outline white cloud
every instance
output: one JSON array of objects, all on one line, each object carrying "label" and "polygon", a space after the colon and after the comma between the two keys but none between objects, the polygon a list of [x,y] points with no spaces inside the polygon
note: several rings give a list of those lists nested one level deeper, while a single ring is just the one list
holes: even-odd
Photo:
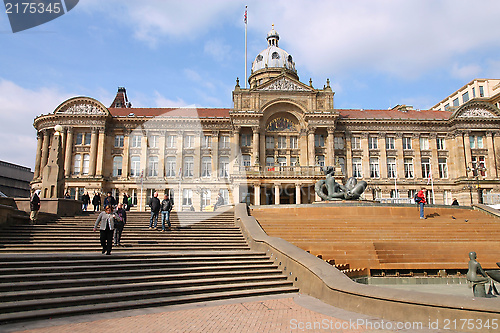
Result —
[{"label": "white cloud", "polygon": [[10,162],[23,165],[33,169],[36,152],[36,131],[33,126],[33,121],[38,115],[52,113],[58,105],[65,100],[72,96],[62,92],[56,88],[49,88],[45,87],[34,90],[24,88],[10,81],[4,79],[0,79],[0,121],[1,127],[0,136],[0,140],[3,144],[0,147],[0,159]]},{"label": "white cloud", "polygon": [[477,64],[473,64],[465,65],[462,66],[456,63],[454,63],[452,67],[451,74],[453,77],[466,80],[469,81],[480,76],[481,71],[482,73],[482,68],[481,66]]},{"label": "white cloud", "polygon": [[204,52],[209,55],[213,57],[217,62],[223,62],[231,58],[232,54],[231,46],[225,43],[220,39],[210,39],[205,43],[204,48]]},{"label": "white cloud", "polygon": [[157,91],[154,92],[155,97],[154,99],[156,107],[163,108],[168,107],[166,108],[174,107],[179,108],[188,106],[188,105],[185,101],[180,98],[177,98],[177,100],[173,100],[169,99],[166,98]]}]

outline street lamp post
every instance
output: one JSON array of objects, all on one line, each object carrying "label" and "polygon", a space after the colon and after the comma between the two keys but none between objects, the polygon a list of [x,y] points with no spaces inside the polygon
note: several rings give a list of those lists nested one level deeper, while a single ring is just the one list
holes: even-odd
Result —
[{"label": "street lamp post", "polygon": [[473,204],[472,193],[472,180],[476,180],[476,185],[478,197],[478,203],[482,203],[482,198],[480,190],[480,178],[484,172],[486,172],[487,169],[479,164],[479,162],[472,162],[472,161],[468,164],[471,165],[467,167],[467,171],[468,173],[472,172],[472,177],[468,177],[469,183],[468,187],[470,192],[471,204],[472,205]]}]

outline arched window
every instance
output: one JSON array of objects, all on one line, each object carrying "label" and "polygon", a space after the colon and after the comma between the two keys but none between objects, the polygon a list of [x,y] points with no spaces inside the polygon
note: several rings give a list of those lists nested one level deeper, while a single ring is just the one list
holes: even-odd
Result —
[{"label": "arched window", "polygon": [[279,52],[273,52],[272,55],[272,59],[279,59],[280,57],[278,53]]}]

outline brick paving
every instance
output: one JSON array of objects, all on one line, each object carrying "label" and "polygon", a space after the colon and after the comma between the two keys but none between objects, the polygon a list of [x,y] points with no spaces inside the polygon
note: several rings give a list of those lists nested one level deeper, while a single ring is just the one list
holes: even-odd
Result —
[{"label": "brick paving", "polygon": [[[389,329],[375,326],[381,322],[390,323],[380,319],[347,311],[333,307],[307,295],[297,294],[289,294],[281,297],[257,297],[249,301],[244,300],[212,302],[208,304],[197,304],[109,313],[98,314],[76,318],[72,317],[51,321],[43,321],[37,324],[19,325],[17,329],[9,328],[7,332],[28,333],[116,333],[139,332],[143,333],[176,332],[189,333],[208,332],[212,333],[277,332],[316,332],[357,333],[414,332],[431,333],[446,332],[441,330],[419,329]],[[365,325],[358,325],[358,320],[362,320]],[[454,333],[447,329],[446,333]],[[40,327],[25,330],[30,327]]]},{"label": "brick paving", "polygon": [[[333,328],[337,325],[341,325],[345,321],[307,309],[297,304],[293,298],[282,298],[216,306],[211,307],[172,311],[128,317],[108,319],[28,330],[22,333],[78,333],[99,332],[105,333],[118,332],[122,333],[129,332],[139,332],[143,333],[154,332],[296,332],[304,331],[299,328],[302,322],[306,331],[312,331],[306,329],[307,323],[318,323],[327,322]],[[313,330],[315,332],[335,332],[356,333],[367,332],[363,327],[355,329],[326,329]]]}]

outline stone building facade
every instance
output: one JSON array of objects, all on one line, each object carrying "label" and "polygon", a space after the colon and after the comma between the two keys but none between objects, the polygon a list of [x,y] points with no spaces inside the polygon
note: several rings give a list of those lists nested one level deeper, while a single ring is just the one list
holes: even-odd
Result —
[{"label": "stone building facade", "polygon": [[[61,125],[59,166],[64,174],[59,181],[76,199],[84,192],[100,192],[127,193],[132,196],[137,208],[143,210],[152,192],[171,193],[176,201],[176,208],[201,210],[214,204],[218,193],[222,193],[226,202],[246,202],[257,205],[311,203],[318,199],[314,192],[314,183],[323,177],[323,166],[336,165],[341,168],[345,179],[355,177],[369,181],[363,199],[411,198],[420,187],[426,185],[436,204],[450,204],[454,196],[463,204],[481,201],[484,194],[499,191],[500,147],[500,113],[495,96],[469,98],[466,102],[454,107],[417,110],[403,104],[388,110],[339,109],[334,108],[334,95],[328,79],[320,89],[300,81],[291,55],[278,47],[279,35],[273,28],[267,36],[268,46],[254,59],[248,89],[241,88],[237,79],[233,93],[233,109],[132,108],[124,88],[120,88],[110,108],[90,97],[76,97],[63,102],[53,113],[35,118],[34,125],[38,132],[38,143],[35,172],[32,187],[42,189],[44,169],[49,165],[49,154],[57,125]],[[50,190],[41,193],[50,196]]]}]

